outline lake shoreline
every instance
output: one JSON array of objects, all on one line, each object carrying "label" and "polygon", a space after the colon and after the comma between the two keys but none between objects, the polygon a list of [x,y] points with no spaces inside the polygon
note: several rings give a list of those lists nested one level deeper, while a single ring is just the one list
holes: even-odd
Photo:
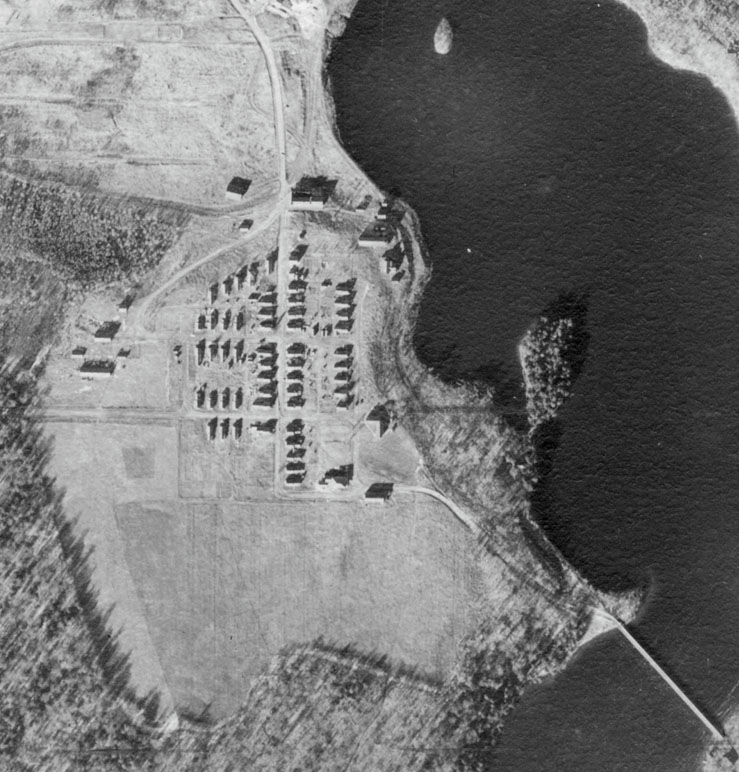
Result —
[{"label": "lake shoreline", "polygon": [[[548,661],[543,651],[529,652],[529,662],[517,661],[516,668],[530,673],[522,689],[555,676],[586,643],[606,631],[590,608],[597,603],[629,623],[637,617],[644,595],[644,589],[612,594],[597,591],[560,555],[531,515],[528,498],[533,482],[533,460],[526,432],[516,431],[493,408],[492,392],[479,384],[446,382],[420,361],[414,346],[414,335],[423,293],[432,275],[432,259],[422,233],[422,224],[411,206],[406,206],[404,241],[412,246],[411,278],[405,288],[384,289],[375,303],[372,292],[363,305],[363,336],[370,344],[373,373],[379,395],[392,401],[403,425],[412,436],[424,461],[424,470],[433,487],[449,495],[477,521],[485,534],[482,547],[506,577],[504,594],[494,598],[517,619],[539,614],[548,630],[571,629],[564,637],[573,642],[556,661]],[[540,584],[549,588],[560,603],[570,607],[566,613],[515,574],[500,566],[497,555],[502,551],[505,558],[525,568]],[[330,56],[333,39],[343,32],[347,17],[357,2],[335,4],[325,44],[324,61]],[[325,115],[338,149],[352,166],[359,168],[341,143],[330,80],[325,78]],[[485,645],[491,651],[509,636],[519,635],[513,622],[488,635]],[[449,417],[463,409],[465,419]],[[480,469],[489,469],[483,480]]]},{"label": "lake shoreline", "polygon": [[[641,20],[647,31],[649,49],[655,57],[673,69],[687,71],[707,78],[724,96],[739,128],[739,51],[729,52],[739,38],[739,17],[731,19],[728,14],[724,16],[716,10],[698,15],[691,7],[665,7],[660,0],[616,0],[636,14]],[[705,751],[701,764],[701,772],[718,772],[732,768],[723,757],[722,749],[707,737]],[[739,741],[739,703],[728,708],[728,713],[722,722],[727,736],[736,745]]]}]

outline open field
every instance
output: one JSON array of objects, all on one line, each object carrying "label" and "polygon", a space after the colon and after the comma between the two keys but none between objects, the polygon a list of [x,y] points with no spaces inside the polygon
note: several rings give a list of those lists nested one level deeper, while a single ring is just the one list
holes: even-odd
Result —
[{"label": "open field", "polygon": [[27,47],[17,35],[10,49],[0,50],[4,76],[0,85],[0,122],[3,128],[2,154],[5,167],[26,174],[40,174],[74,184],[82,182],[115,193],[152,197],[200,205],[223,206],[225,186],[234,174],[253,180],[251,198],[269,183],[276,165],[269,84],[261,52],[253,39],[227,46],[229,29],[221,30],[221,40],[197,42],[172,40],[166,46],[150,41],[144,28],[129,30],[117,41],[92,32],[42,42],[31,32]]},{"label": "open field", "polygon": [[269,501],[235,504],[166,502],[122,505],[116,509],[116,522],[122,536],[127,561],[143,604],[149,628],[176,703],[196,712],[212,702],[214,714],[225,715],[243,702],[250,682],[263,671],[272,656],[289,643],[307,643],[319,637],[338,645],[354,644],[361,652],[387,654],[394,663],[412,666],[433,676],[448,677],[460,639],[471,630],[479,580],[472,537],[434,500],[409,495],[397,498],[393,505],[358,505],[318,501],[293,503]]},{"label": "open field", "polygon": [[69,518],[75,521],[75,533],[84,539],[86,547],[91,550],[90,566],[101,612],[111,609],[110,626],[112,631],[121,631],[121,648],[131,653],[132,681],[142,695],[154,688],[161,691],[165,709],[169,703],[169,693],[136,591],[114,513],[115,506],[127,501],[177,497],[176,465],[171,462],[176,456],[177,440],[175,428],[158,426],[81,423],[56,423],[48,426],[54,449],[50,469],[65,495],[65,509]]}]

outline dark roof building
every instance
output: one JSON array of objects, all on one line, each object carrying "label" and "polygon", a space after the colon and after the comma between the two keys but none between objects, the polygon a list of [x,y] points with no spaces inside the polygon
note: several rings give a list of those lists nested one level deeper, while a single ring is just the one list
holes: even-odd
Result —
[{"label": "dark roof building", "polygon": [[385,222],[376,222],[367,226],[358,238],[358,245],[361,247],[385,247],[391,243],[395,235],[395,229],[389,224]]},{"label": "dark roof building", "polygon": [[307,251],[309,245],[305,244],[299,244],[292,250],[289,256],[289,260],[292,262],[300,262]]},{"label": "dark roof building", "polygon": [[133,302],[134,298],[132,294],[127,294],[119,304],[118,309],[120,313],[126,315]]},{"label": "dark roof building", "polygon": [[291,197],[291,208],[295,210],[322,210],[336,186],[337,180],[329,180],[325,177],[312,177],[304,176],[292,190]]},{"label": "dark roof building", "polygon": [[276,401],[276,395],[270,396],[263,396],[255,399],[253,403],[255,407],[265,407],[269,408],[273,407]]},{"label": "dark roof building", "polygon": [[246,194],[250,186],[251,181],[245,178],[239,177],[233,177],[226,188],[226,198],[232,200],[241,201]]},{"label": "dark roof building", "polygon": [[115,362],[108,360],[85,360],[78,371],[81,377],[98,379],[102,379],[110,377],[114,374],[115,368]]},{"label": "dark roof building", "polygon": [[378,439],[382,437],[390,427],[390,415],[384,404],[378,404],[369,412],[364,421],[368,427]]},{"label": "dark roof building", "polygon": [[101,342],[103,341],[108,342],[113,340],[121,327],[121,323],[116,321],[107,321],[98,328],[94,334],[94,340]]},{"label": "dark roof building", "polygon": [[258,432],[272,434],[276,431],[277,419],[270,419],[266,421],[256,422],[250,425]]},{"label": "dark roof building", "polygon": [[353,478],[354,468],[354,464],[345,464],[335,468],[329,469],[319,481],[319,485],[329,485],[330,482],[342,487],[347,487]]},{"label": "dark roof building", "polygon": [[392,483],[383,482],[381,483],[375,483],[369,486],[365,493],[365,500],[372,502],[385,502],[392,496],[394,484]]}]

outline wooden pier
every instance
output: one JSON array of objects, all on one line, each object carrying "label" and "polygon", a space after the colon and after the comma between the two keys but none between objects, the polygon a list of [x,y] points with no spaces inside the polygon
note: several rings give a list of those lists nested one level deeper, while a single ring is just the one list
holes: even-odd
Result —
[{"label": "wooden pier", "polygon": [[724,732],[712,722],[663,669],[635,638],[618,618],[601,608],[593,608],[597,613],[609,619],[624,637],[652,668],[668,685],[672,690],[692,712],[710,733],[714,740],[730,745],[734,756],[736,752]]}]

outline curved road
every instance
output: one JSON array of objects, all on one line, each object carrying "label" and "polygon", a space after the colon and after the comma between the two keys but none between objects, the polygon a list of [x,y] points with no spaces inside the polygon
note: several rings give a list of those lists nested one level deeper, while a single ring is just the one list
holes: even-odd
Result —
[{"label": "curved road", "polygon": [[131,308],[132,319],[130,323],[134,329],[143,325],[153,302],[167,292],[187,275],[237,246],[255,238],[267,229],[287,208],[289,204],[290,186],[287,178],[286,141],[283,94],[280,75],[269,39],[258,24],[254,15],[246,11],[238,0],[230,0],[231,4],[248,25],[263,52],[269,75],[272,92],[280,190],[279,196],[267,218],[263,221],[238,242],[230,241],[180,270],[142,300],[138,307]]},{"label": "curved road", "polygon": [[477,523],[450,499],[440,492],[430,488],[419,486],[396,485],[396,489],[400,492],[411,492],[423,494],[433,497],[442,503],[454,514],[456,518],[472,532],[476,536],[480,535],[481,531]]},{"label": "curved road", "polygon": [[272,90],[279,173],[281,192],[284,196],[288,191],[286,148],[286,137],[284,113],[284,101],[280,76],[270,41],[259,25],[254,14],[249,13],[238,0],[230,0],[230,4],[245,21],[254,35],[263,53],[268,70]]}]

